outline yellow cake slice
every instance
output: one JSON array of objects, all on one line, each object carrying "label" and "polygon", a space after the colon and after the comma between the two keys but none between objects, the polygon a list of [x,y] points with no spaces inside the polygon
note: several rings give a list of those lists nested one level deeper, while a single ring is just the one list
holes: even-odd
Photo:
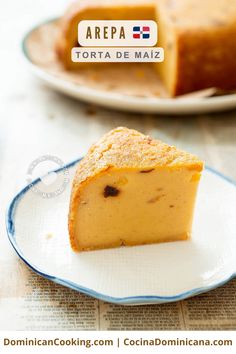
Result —
[{"label": "yellow cake slice", "polygon": [[175,147],[153,139],[134,130],[122,127],[113,130],[106,134],[97,144],[93,145],[78,166],[72,187],[69,216],[69,230],[71,246],[76,251],[80,251],[126,246],[139,245],[170,241],[185,240],[190,237],[192,224],[194,206],[197,189],[203,165],[202,161],[192,154],[179,150]]}]

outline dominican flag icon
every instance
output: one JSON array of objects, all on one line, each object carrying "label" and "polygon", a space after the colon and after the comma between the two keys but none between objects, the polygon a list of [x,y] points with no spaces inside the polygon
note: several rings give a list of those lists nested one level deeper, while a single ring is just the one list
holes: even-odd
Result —
[{"label": "dominican flag icon", "polygon": [[134,26],[133,29],[133,38],[136,39],[149,39],[150,37],[150,27],[148,26]]}]

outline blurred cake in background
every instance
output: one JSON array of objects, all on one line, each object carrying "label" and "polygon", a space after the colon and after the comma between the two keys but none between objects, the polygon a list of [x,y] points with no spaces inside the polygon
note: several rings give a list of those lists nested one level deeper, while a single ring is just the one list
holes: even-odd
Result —
[{"label": "blurred cake in background", "polygon": [[65,68],[70,70],[79,69],[88,64],[84,63],[74,63],[71,59],[71,48],[78,46],[78,23],[83,20],[146,20],[155,18],[155,7],[153,4],[153,0],[114,0],[116,1],[108,0],[82,0],[72,3],[61,20],[61,32],[59,33],[56,48],[59,57]]},{"label": "blurred cake in background", "polygon": [[71,58],[71,48],[77,46],[77,31],[78,23],[82,20],[154,20],[158,23],[158,46],[163,47],[165,51],[165,62],[153,64],[166,88],[171,96],[176,96],[211,87],[226,90],[236,89],[236,0],[115,0],[81,0],[72,4],[60,21],[60,28],[56,45],[56,52],[64,67],[68,70],[82,70],[84,66],[96,65],[92,63],[72,63]]}]

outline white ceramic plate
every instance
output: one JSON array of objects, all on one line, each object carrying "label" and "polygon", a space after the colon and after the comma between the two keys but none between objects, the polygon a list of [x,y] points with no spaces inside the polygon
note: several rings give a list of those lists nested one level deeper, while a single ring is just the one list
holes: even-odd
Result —
[{"label": "white ceramic plate", "polygon": [[[70,186],[59,196],[49,199],[44,199],[31,191],[30,186],[25,187],[12,201],[7,212],[7,229],[10,241],[16,252],[25,263],[37,273],[55,282],[100,299],[114,303],[129,304],[163,303],[179,300],[205,292],[224,284],[235,276],[236,268],[236,220],[235,216],[236,206],[236,191],[235,184],[215,171],[207,168],[204,172],[201,180],[195,214],[192,240],[175,242],[152,245],[129,247],[80,253],[75,253],[70,249],[67,227],[67,219],[70,191]],[[66,166],[69,172],[71,184],[78,160]],[[38,179],[31,184],[38,189],[43,189],[42,180]],[[59,180],[64,172],[63,168],[55,171]]]},{"label": "white ceramic plate", "polygon": [[[80,100],[110,108],[126,111],[130,111],[142,113],[180,114],[192,114],[210,112],[218,112],[222,110],[228,110],[236,107],[236,94],[231,94],[212,97],[206,97],[212,89],[206,90],[206,93],[195,93],[195,96],[187,96],[180,98],[172,98],[144,97],[124,94],[117,92],[90,87],[89,85],[76,83],[72,80],[66,79],[62,72],[53,72],[53,70],[47,70],[42,66],[35,64],[30,51],[27,46],[27,42],[31,37],[45,26],[57,21],[55,20],[51,20],[32,29],[24,37],[22,45],[23,49],[23,53],[28,65],[35,75],[41,79],[51,87],[65,94]],[[38,56],[45,57],[45,47],[38,51]],[[41,41],[40,36],[35,39]],[[38,43],[38,47],[42,44]],[[49,61],[52,60],[51,55]]]}]

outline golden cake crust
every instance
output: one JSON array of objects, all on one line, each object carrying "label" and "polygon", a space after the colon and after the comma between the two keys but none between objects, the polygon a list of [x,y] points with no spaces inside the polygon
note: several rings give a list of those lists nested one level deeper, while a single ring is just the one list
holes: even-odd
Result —
[{"label": "golden cake crust", "polygon": [[171,146],[148,136],[142,134],[137,131],[123,127],[119,127],[104,135],[99,141],[90,148],[86,156],[79,163],[73,183],[70,203],[69,218],[69,230],[71,245],[74,250],[78,250],[75,240],[75,219],[81,191],[84,186],[93,178],[103,173],[109,169],[136,169],[145,170],[162,168],[164,166],[174,170],[183,167],[191,170],[202,171],[203,167],[203,162],[196,156],[177,149],[175,146]]}]

